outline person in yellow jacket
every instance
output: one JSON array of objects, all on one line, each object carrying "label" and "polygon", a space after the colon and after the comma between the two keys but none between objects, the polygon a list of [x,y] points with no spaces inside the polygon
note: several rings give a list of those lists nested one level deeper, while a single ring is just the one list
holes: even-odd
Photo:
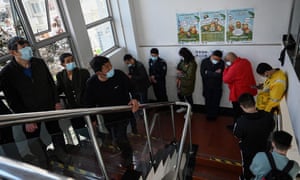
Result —
[{"label": "person in yellow jacket", "polygon": [[267,112],[272,112],[273,108],[276,108],[279,104],[286,91],[287,87],[287,79],[286,75],[283,71],[278,68],[274,69],[269,64],[265,63],[261,63],[257,66],[256,71],[258,74],[267,78],[263,84],[258,87],[260,90],[258,93],[256,103],[257,109],[266,111]]}]

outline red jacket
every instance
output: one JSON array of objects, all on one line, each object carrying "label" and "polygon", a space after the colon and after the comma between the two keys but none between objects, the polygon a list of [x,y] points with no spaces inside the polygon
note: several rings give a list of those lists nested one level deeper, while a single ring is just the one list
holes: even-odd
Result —
[{"label": "red jacket", "polygon": [[243,59],[239,57],[232,63],[232,65],[226,68],[223,73],[223,79],[224,83],[228,84],[228,86],[230,90],[229,100],[232,102],[236,102],[241,94],[246,93],[246,92],[252,94],[254,97],[257,93],[257,89],[251,87],[256,85],[251,64],[247,59]]}]

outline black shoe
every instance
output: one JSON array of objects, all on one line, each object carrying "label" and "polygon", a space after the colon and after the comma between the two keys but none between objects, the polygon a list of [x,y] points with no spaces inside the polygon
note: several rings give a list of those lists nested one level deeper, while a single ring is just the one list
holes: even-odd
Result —
[{"label": "black shoe", "polygon": [[232,125],[227,125],[226,128],[231,131],[233,131],[234,126]]}]

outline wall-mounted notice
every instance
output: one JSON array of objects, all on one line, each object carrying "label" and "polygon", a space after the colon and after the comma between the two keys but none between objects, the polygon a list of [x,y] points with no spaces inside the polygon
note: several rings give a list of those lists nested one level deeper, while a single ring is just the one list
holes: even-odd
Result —
[{"label": "wall-mounted notice", "polygon": [[199,41],[199,22],[200,20],[199,13],[190,13],[188,14],[177,14],[177,28],[178,34],[177,32],[178,38],[178,42],[180,43],[189,42],[194,43],[198,43]]},{"label": "wall-mounted notice", "polygon": [[200,14],[201,34],[201,41],[202,43],[213,42],[224,42],[225,40],[225,25],[226,19],[225,10],[220,10],[222,11],[206,12],[201,12]]},{"label": "wall-mounted notice", "polygon": [[244,42],[253,40],[253,24],[255,15],[254,10],[253,8],[249,8],[245,9],[227,10],[227,40],[228,42],[239,41],[244,41]]}]

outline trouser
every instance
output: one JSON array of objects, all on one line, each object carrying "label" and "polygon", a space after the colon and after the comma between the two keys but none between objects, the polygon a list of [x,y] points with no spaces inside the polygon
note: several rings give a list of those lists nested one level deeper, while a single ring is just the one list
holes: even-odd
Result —
[{"label": "trouser", "polygon": [[[59,124],[57,120],[53,120],[55,121],[46,121],[45,124],[47,130],[51,136],[54,147],[54,148],[59,146],[65,148],[65,143],[63,133],[61,129],[60,128]],[[24,133],[27,138],[28,139],[40,137],[41,123],[37,123],[38,127],[38,128],[36,131],[32,132],[27,132],[25,128],[25,124],[23,125],[23,129]]]},{"label": "trouser", "polygon": [[134,94],[135,97],[139,99],[137,100],[142,104],[149,102],[148,101],[148,93],[147,88],[146,90],[137,92],[135,93]]},{"label": "trouser", "polygon": [[207,116],[209,118],[216,118],[218,116],[220,107],[219,107],[222,94],[222,89],[214,88],[210,88],[205,91],[205,104]]},{"label": "trouser", "polygon": [[166,91],[165,81],[157,81],[157,83],[154,83],[153,86],[154,93],[156,97],[158,102],[163,102],[168,101],[168,99]]},{"label": "trouser", "polygon": [[132,160],[133,152],[133,151],[127,136],[127,126],[129,122],[129,119],[123,119],[125,120],[121,120],[110,122],[105,121],[105,125],[109,131],[112,135],[113,139],[115,140],[115,142],[120,149],[122,153],[122,158],[126,160]]},{"label": "trouser", "polygon": [[249,180],[253,177],[254,177],[254,176],[250,170],[250,167],[252,160],[254,157],[256,153],[257,152],[249,152],[241,150],[242,155],[243,171],[243,175],[244,179]]},{"label": "trouser", "polygon": [[11,158],[17,160],[21,160],[21,156],[15,143],[14,137],[13,136],[12,127],[10,126],[8,127],[4,127],[0,128],[0,145],[1,145],[3,150],[8,158]]},{"label": "trouser", "polygon": [[87,129],[86,127],[86,123],[84,119],[84,117],[80,117],[76,118],[72,118],[71,121],[72,126],[75,132],[78,139],[79,140],[80,140],[79,138],[79,134],[87,138],[89,138],[89,134]]},{"label": "trouser", "polygon": [[185,102],[185,101],[189,103],[190,104],[192,109],[193,109],[193,99],[192,95],[189,95],[185,96],[179,93],[177,95],[179,100],[183,102]]}]

